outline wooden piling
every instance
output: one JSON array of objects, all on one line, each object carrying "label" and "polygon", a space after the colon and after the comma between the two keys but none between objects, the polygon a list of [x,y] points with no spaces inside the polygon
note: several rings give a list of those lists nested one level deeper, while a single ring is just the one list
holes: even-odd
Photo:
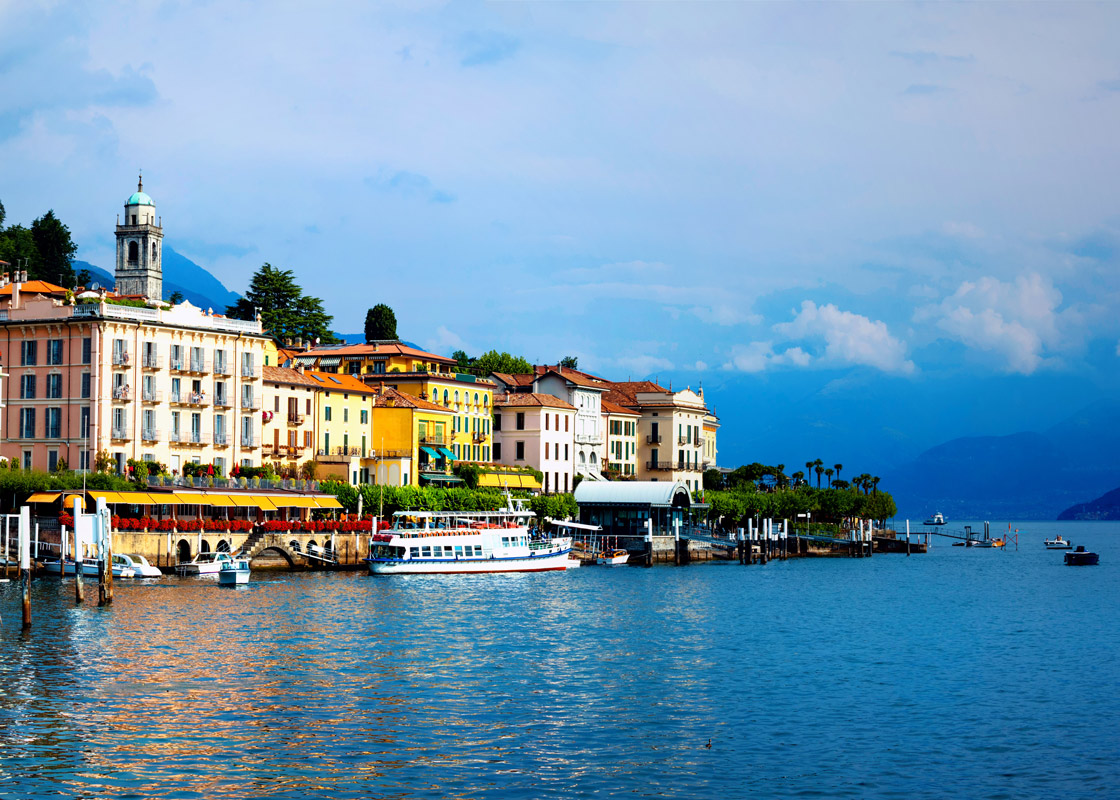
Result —
[{"label": "wooden piling", "polygon": [[22,586],[22,628],[27,631],[31,626],[30,579],[30,509],[27,505],[20,509],[19,542],[19,558],[20,578]]}]

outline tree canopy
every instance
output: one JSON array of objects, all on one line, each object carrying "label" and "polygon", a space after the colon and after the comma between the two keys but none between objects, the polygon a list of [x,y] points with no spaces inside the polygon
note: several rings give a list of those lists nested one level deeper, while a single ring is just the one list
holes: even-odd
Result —
[{"label": "tree canopy", "polygon": [[365,338],[367,343],[379,340],[394,340],[398,339],[396,317],[391,307],[383,303],[379,303],[367,311],[365,322]]},{"label": "tree canopy", "polygon": [[559,366],[570,369],[578,369],[578,357],[574,356],[567,356],[559,361]]},{"label": "tree canopy", "polygon": [[500,352],[496,350],[491,350],[478,357],[470,357],[464,350],[457,350],[451,354],[461,369],[470,370],[482,375],[487,375],[493,372],[498,372],[512,374],[524,374],[533,372],[533,365],[522,356],[514,356],[507,352]]},{"label": "tree canopy", "polygon": [[[58,219],[52,209],[41,216],[34,220],[29,228],[19,224],[0,229],[0,260],[8,261],[14,268],[27,269],[29,279],[45,280],[72,289],[76,283],[72,262],[78,247],[73,241],[68,227]],[[6,219],[6,215],[0,203],[0,227]]]},{"label": "tree canopy", "polygon": [[254,275],[245,296],[226,309],[227,316],[239,319],[252,320],[258,312],[265,330],[280,341],[286,338],[318,339],[323,343],[333,343],[337,340],[330,328],[333,317],[325,312],[321,299],[304,294],[302,288],[296,283],[293,271],[279,269],[266,262]]}]

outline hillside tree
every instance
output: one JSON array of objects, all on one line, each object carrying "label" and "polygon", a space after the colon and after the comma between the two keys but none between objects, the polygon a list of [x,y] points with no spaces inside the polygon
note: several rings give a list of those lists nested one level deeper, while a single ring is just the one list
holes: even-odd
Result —
[{"label": "hillside tree", "polygon": [[32,222],[31,231],[40,260],[38,278],[68,288],[75,287],[75,275],[72,264],[78,246],[72,241],[69,228],[56,217],[52,209]]},{"label": "hillside tree", "polygon": [[379,303],[372,308],[368,309],[365,320],[365,338],[367,343],[379,340],[394,340],[398,339],[396,317],[391,307],[383,303]]},{"label": "hillside tree", "polygon": [[225,310],[228,317],[252,321],[259,312],[264,329],[281,342],[287,338],[319,339],[323,343],[333,343],[337,341],[330,329],[333,317],[325,312],[320,298],[304,295],[302,288],[296,283],[293,271],[277,269],[267,262],[254,274],[246,295]]}]

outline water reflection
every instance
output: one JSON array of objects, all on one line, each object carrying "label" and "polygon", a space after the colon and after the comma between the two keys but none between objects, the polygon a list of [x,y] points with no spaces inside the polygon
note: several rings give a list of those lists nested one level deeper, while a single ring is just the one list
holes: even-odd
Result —
[{"label": "water reflection", "polygon": [[[1117,700],[1096,690],[1120,678],[1113,658],[1120,636],[1101,622],[1120,573],[1104,566],[1077,579],[1039,553],[981,554],[945,549],[924,558],[791,562],[751,568],[732,565],[577,571],[561,575],[369,578],[358,574],[257,575],[246,589],[233,591],[206,580],[169,578],[147,585],[120,583],[112,608],[72,607],[72,582],[35,581],[35,628],[25,640],[18,633],[18,596],[11,585],[1,585],[0,790],[19,797],[55,794],[106,797],[564,797],[598,795],[693,797],[824,793],[836,797],[1084,795],[1116,785],[1118,745],[1101,735],[1115,717]],[[1037,757],[1052,737],[1079,743],[1048,762]],[[1079,626],[1095,631],[1091,643],[1064,634]]]}]

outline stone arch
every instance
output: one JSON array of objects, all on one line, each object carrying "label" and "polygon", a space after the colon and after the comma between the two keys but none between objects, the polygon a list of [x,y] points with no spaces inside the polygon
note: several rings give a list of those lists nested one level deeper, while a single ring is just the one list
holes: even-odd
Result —
[{"label": "stone arch", "polygon": [[130,241],[128,244],[128,252],[127,259],[129,263],[137,263],[139,259],[138,251],[139,252],[138,242],[134,241]]},{"label": "stone arch", "polygon": [[251,560],[251,566],[259,560],[266,562],[272,561],[275,564],[276,557],[282,558],[290,568],[296,565],[291,552],[286,548],[282,546],[269,546],[256,553]]},{"label": "stone arch", "polygon": [[591,466],[595,466],[598,462],[597,455],[593,450],[590,454],[590,462]]},{"label": "stone arch", "polygon": [[288,546],[292,552],[296,552],[297,553],[301,552],[301,547],[299,541],[292,539],[288,544]]},{"label": "stone arch", "polygon": [[216,552],[222,553],[226,553],[230,552],[230,543],[224,539],[218,541],[216,548]]},{"label": "stone arch", "polygon": [[191,561],[191,547],[189,542],[185,539],[182,539],[177,543],[176,550],[179,563],[186,563]]},{"label": "stone arch", "polygon": [[582,449],[579,453],[579,461],[580,465],[586,465],[586,455]]},{"label": "stone arch", "polygon": [[157,250],[157,246],[155,242],[152,242],[151,251],[151,260],[153,264],[157,262],[158,258]]}]

